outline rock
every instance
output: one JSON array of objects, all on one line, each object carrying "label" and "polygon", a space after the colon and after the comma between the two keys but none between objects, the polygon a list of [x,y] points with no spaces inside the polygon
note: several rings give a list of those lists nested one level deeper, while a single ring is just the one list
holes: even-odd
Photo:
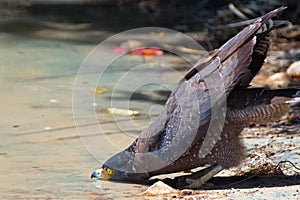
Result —
[{"label": "rock", "polygon": [[286,73],[284,72],[278,72],[280,73],[276,73],[271,76],[266,80],[266,84],[269,86],[279,88],[281,87],[285,87],[289,85],[291,81],[291,77]]},{"label": "rock", "polygon": [[293,78],[300,78],[300,61],[297,61],[293,63],[288,67],[287,71],[287,74]]},{"label": "rock", "polygon": [[146,191],[142,193],[142,195],[149,196],[167,196],[171,195],[173,196],[177,196],[179,192],[179,190],[177,190],[169,186],[161,181],[158,181],[149,187]]},{"label": "rock", "polygon": [[185,190],[181,190],[181,194],[184,195],[192,195],[193,194],[193,190],[189,189],[183,189]]}]

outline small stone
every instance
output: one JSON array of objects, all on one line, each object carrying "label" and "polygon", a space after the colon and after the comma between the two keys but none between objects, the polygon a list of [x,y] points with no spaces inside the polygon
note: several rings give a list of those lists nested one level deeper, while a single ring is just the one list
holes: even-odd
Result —
[{"label": "small stone", "polygon": [[216,192],[215,194],[215,198],[222,198],[226,197],[226,195],[219,192]]},{"label": "small stone", "polygon": [[146,191],[142,193],[142,195],[149,196],[153,196],[170,195],[175,195],[177,196],[179,191],[169,186],[161,181],[158,181],[149,187]]},{"label": "small stone", "polygon": [[268,85],[272,87],[285,87],[289,85],[291,81],[290,78],[290,77],[287,73],[283,72],[278,72],[280,73],[276,73],[271,76],[266,80]]},{"label": "small stone", "polygon": [[300,61],[297,61],[293,63],[288,67],[287,71],[287,74],[293,78],[300,78]]},{"label": "small stone", "polygon": [[193,194],[193,190],[188,189],[184,189],[182,190],[181,191],[181,195],[192,195]]}]

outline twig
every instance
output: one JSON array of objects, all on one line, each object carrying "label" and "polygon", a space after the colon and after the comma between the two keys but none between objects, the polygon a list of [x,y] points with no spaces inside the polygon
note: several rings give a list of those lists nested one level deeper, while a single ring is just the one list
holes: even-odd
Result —
[{"label": "twig", "polygon": [[295,164],[290,161],[281,161],[277,164],[276,168],[280,167],[281,164],[285,163],[289,163],[290,164],[296,169],[300,171],[300,168],[295,165]]},{"label": "twig", "polygon": [[210,26],[211,29],[221,29],[234,28],[242,26],[248,25],[256,21],[259,18],[253,18],[255,19],[251,19],[244,21],[233,23],[228,24],[224,25]]},{"label": "twig", "polygon": [[236,15],[243,20],[248,20],[248,17],[243,14],[239,9],[238,11],[238,8],[233,5],[235,4],[230,3],[229,6],[228,6],[231,11]]}]

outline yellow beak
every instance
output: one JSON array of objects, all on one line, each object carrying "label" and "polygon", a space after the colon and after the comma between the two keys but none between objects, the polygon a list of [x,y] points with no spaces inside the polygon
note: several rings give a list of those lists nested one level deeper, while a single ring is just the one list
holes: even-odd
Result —
[{"label": "yellow beak", "polygon": [[110,178],[110,176],[104,172],[102,168],[100,169],[98,169],[92,172],[94,173],[91,174],[91,178],[96,179],[100,179],[109,180]]}]

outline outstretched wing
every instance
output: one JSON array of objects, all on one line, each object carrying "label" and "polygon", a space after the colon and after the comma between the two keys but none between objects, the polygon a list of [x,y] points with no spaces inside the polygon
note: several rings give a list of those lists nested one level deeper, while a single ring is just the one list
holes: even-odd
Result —
[{"label": "outstretched wing", "polygon": [[265,22],[286,8],[281,7],[268,13],[260,18],[255,22],[244,29],[218,49],[212,52],[209,58],[199,60],[196,64],[185,76],[179,83],[177,88],[170,96],[166,104],[164,109],[158,118],[150,124],[148,128],[144,129],[136,141],[135,146],[135,152],[142,153],[160,149],[163,145],[165,147],[174,142],[173,145],[183,145],[189,147],[190,143],[185,143],[186,139],[195,137],[200,138],[206,134],[207,126],[210,121],[211,111],[212,107],[231,92],[241,80],[243,76],[250,64],[253,51],[256,41],[256,33]]}]

